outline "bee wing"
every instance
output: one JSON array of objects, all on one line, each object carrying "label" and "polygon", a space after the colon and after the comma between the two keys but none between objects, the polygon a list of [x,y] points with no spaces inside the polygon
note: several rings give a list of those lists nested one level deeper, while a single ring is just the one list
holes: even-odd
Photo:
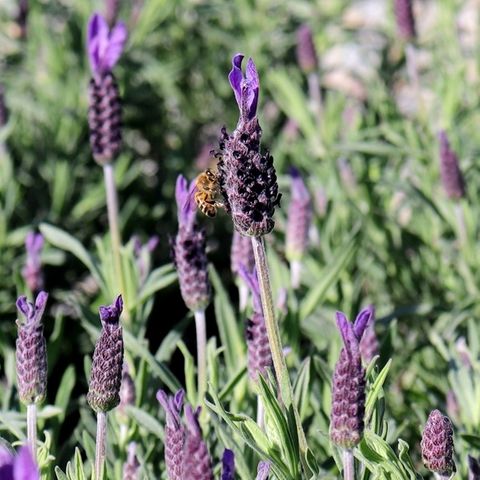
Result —
[{"label": "bee wing", "polygon": [[190,184],[188,194],[185,199],[185,204],[183,205],[183,209],[186,213],[187,212],[191,210],[196,209],[196,202],[194,201],[194,197],[195,193],[198,189],[196,183],[196,181],[192,181]]}]

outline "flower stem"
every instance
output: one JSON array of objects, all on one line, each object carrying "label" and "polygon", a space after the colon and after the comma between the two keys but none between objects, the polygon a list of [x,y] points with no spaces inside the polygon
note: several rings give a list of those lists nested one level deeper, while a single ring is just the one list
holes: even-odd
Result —
[{"label": "flower stem", "polygon": [[113,259],[114,264],[115,276],[118,280],[120,290],[125,302],[124,309],[124,314],[127,321],[128,321],[130,317],[126,300],[127,299],[121,259],[121,238],[119,224],[118,199],[115,182],[113,166],[110,162],[103,166],[104,172],[104,177],[109,226]]},{"label": "flower stem", "polygon": [[97,412],[97,423],[96,442],[95,465],[95,480],[101,480],[102,470],[104,465],[106,453],[106,443],[107,421],[107,412]]},{"label": "flower stem", "polygon": [[244,312],[247,306],[249,295],[249,290],[247,286],[243,280],[239,280],[238,288],[239,292],[239,308],[240,312]]},{"label": "flower stem", "polygon": [[37,407],[35,403],[27,404],[27,436],[28,446],[30,450],[32,457],[36,462],[36,455],[37,433]]},{"label": "flower stem", "polygon": [[207,375],[206,352],[206,331],[205,310],[196,310],[194,314],[195,318],[197,349],[197,364],[198,396],[198,402],[199,404],[203,403],[203,399],[207,389]]},{"label": "flower stem", "polygon": [[256,422],[261,430],[264,430],[264,407],[260,396],[258,394],[257,396],[257,422]]},{"label": "flower stem", "polygon": [[317,72],[312,72],[308,74],[308,88],[310,101],[315,115],[316,116],[317,126],[320,126],[322,119],[323,110],[321,89],[320,86],[319,76]]},{"label": "flower stem", "polygon": [[343,452],[342,458],[343,464],[343,476],[344,480],[354,480],[355,478],[354,462],[354,458],[352,450],[348,449],[344,449]]},{"label": "flower stem", "polygon": [[252,243],[259,283],[263,312],[275,371],[279,385],[281,398],[287,409],[292,406],[295,418],[302,460],[304,459],[307,448],[306,438],[302,427],[299,413],[294,401],[292,385],[291,385],[282,347],[279,326],[275,318],[274,308],[264,241],[263,237],[252,237]]},{"label": "flower stem", "polygon": [[302,265],[300,260],[292,260],[290,263],[290,267],[291,285],[294,290],[298,289],[300,285]]}]

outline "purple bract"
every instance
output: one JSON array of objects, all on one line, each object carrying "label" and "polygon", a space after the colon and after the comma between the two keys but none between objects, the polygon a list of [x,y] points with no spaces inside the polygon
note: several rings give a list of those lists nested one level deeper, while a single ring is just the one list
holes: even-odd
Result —
[{"label": "purple bract", "polygon": [[259,92],[259,79],[255,64],[251,58],[248,59],[245,76],[244,76],[241,68],[244,56],[243,54],[239,53],[233,57],[232,62],[233,67],[228,78],[235,95],[236,100],[240,110],[242,119],[249,120],[253,119],[256,115]]}]

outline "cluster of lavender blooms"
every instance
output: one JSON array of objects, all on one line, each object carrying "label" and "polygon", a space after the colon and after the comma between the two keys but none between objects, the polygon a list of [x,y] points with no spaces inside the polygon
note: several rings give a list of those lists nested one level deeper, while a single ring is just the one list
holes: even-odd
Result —
[{"label": "cluster of lavender blooms", "polygon": [[307,248],[312,216],[312,209],[311,196],[297,168],[293,167],[290,169],[291,183],[291,200],[289,205],[286,235],[286,247],[285,251],[287,260],[290,262],[291,278],[292,288],[299,288],[301,277],[301,260]]},{"label": "cluster of lavender blooms", "polygon": [[394,0],[394,10],[398,34],[403,40],[408,41],[414,39],[416,35],[415,20],[413,12],[413,0]]},{"label": "cluster of lavender blooms", "polygon": [[205,309],[210,302],[211,290],[208,275],[208,262],[206,254],[206,237],[205,230],[199,226],[196,220],[196,207],[193,196],[195,185],[194,181],[189,185],[186,179],[180,175],[177,179],[175,194],[177,206],[179,230],[171,245],[173,261],[177,269],[182,297],[188,308],[193,312]]},{"label": "cluster of lavender blooms", "polygon": [[241,67],[245,55],[239,53],[234,56],[232,62],[233,67],[229,75],[230,84],[233,90],[240,111],[240,115],[236,128],[230,136],[223,127],[218,155],[219,159],[218,166],[220,190],[224,199],[225,208],[232,218],[234,226],[238,232],[246,236],[260,237],[270,232],[274,226],[273,214],[276,206],[280,201],[276,175],[272,157],[269,152],[261,153],[260,148],[261,130],[257,116],[257,108],[259,92],[259,78],[253,59],[247,61],[246,73],[244,77]]},{"label": "cluster of lavender blooms", "polygon": [[118,86],[112,71],[122,52],[127,38],[127,30],[125,24],[119,22],[110,28],[104,17],[97,13],[92,16],[88,25],[87,47],[92,75],[89,86],[89,114],[90,142],[94,158],[99,164],[104,165],[113,161],[120,151],[122,138],[121,133],[121,104]]},{"label": "cluster of lavender blooms", "polygon": [[465,197],[466,192],[464,179],[460,169],[458,157],[451,147],[446,132],[442,130],[438,133],[439,147],[440,171],[442,184],[446,194],[451,200],[457,200]]},{"label": "cluster of lavender blooms", "polygon": [[247,320],[246,331],[246,337],[248,353],[248,373],[251,380],[256,384],[259,375],[264,375],[267,369],[272,367],[273,363],[265,324],[260,295],[260,290],[256,270],[249,271],[241,265],[239,273],[251,291],[253,303],[253,313],[250,319]]}]

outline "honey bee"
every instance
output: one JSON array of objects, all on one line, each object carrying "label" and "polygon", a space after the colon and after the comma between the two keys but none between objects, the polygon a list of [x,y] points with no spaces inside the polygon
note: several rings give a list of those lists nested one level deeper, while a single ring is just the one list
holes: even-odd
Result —
[{"label": "honey bee", "polygon": [[218,174],[211,169],[208,168],[197,177],[195,184],[194,200],[199,210],[208,217],[215,217],[217,212],[218,208],[223,208],[223,204],[217,200],[220,193]]}]

